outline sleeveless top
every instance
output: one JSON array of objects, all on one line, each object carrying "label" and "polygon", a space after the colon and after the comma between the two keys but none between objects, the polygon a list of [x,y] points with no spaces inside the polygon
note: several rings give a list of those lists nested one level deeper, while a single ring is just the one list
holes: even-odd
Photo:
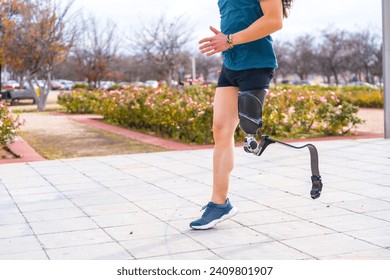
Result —
[{"label": "sleeveless top", "polygon": [[[236,45],[231,49],[227,50],[222,53],[224,57],[224,63],[225,67],[231,70],[245,70],[255,68],[277,68],[277,63],[276,56],[273,47],[273,41],[270,35],[261,39],[244,44]],[[258,19],[264,15],[260,5],[259,0],[218,0],[218,4],[220,12],[221,22],[220,28],[222,33],[226,34],[233,34],[247,28]]]}]

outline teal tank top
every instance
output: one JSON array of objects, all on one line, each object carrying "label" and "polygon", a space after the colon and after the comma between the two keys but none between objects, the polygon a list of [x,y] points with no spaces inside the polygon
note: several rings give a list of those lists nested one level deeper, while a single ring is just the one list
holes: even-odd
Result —
[{"label": "teal tank top", "polygon": [[[276,56],[273,47],[273,41],[270,35],[261,39],[251,42],[234,46],[233,48],[223,52],[225,67],[231,70],[245,70],[255,68],[277,68],[277,63]],[[218,4],[221,18],[221,32],[227,35],[235,33],[245,29],[262,16],[264,15],[260,5],[259,0],[218,0]]]}]

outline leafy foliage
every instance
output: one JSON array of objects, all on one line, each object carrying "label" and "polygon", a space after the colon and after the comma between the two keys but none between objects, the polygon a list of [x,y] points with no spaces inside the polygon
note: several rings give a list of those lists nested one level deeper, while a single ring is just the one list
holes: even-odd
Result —
[{"label": "leafy foliage", "polygon": [[[165,88],[154,89],[145,87],[126,87],[119,90],[103,91],[96,91],[78,90],[71,93],[62,93],[59,98],[59,103],[72,113],[95,113],[103,115],[105,120],[111,123],[126,127],[155,133],[165,137],[191,143],[206,144],[213,143],[212,130],[212,123],[214,87],[195,84],[181,90]],[[357,117],[358,107],[350,102],[350,95],[323,88],[285,86],[273,88],[269,93],[264,107],[263,122],[263,132],[278,137],[300,137],[318,135],[335,135],[346,134],[363,121]],[[236,135],[241,140],[243,136],[238,127]]]}]

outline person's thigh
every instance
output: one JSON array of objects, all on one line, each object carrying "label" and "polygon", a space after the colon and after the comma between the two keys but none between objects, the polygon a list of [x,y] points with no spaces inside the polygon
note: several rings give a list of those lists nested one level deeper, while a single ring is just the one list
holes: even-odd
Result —
[{"label": "person's thigh", "polygon": [[218,87],[215,94],[214,99],[213,125],[214,132],[219,131],[227,135],[224,136],[229,136],[229,134],[233,134],[237,126],[238,122],[238,87]]}]

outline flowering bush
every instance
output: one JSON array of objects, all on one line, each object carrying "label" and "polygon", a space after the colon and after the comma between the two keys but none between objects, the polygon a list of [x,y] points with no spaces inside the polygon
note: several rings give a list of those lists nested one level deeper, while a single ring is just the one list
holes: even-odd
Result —
[{"label": "flowering bush", "polygon": [[329,135],[346,134],[358,124],[362,123],[361,119],[357,117],[358,107],[352,104],[345,95],[336,93],[331,90],[324,91],[320,94],[312,90],[304,90],[304,88],[278,87],[271,90],[268,95],[264,108],[264,131],[272,135],[276,135],[284,137],[298,136],[313,133],[320,135]]},{"label": "flowering bush", "polygon": [[[59,103],[65,106],[69,112],[78,113],[88,113],[93,112],[103,115],[106,121],[122,126],[150,132],[173,139],[180,140],[185,142],[203,144],[213,143],[212,130],[212,106],[215,87],[200,85],[196,83],[181,90],[177,89],[161,88],[157,89],[142,87],[127,87],[117,90],[92,92],[79,90],[68,94],[62,94],[59,99]],[[301,87],[279,87],[271,89],[265,101],[263,116],[263,132],[277,137],[298,137],[318,135],[329,135],[346,134],[358,124],[362,122],[356,115],[359,108],[351,103],[347,95],[329,90],[316,91]],[[237,128],[236,137],[242,139],[243,133]]]},{"label": "flowering bush", "polygon": [[128,87],[122,90],[109,91],[104,92],[100,97],[100,106],[96,111],[103,115],[106,120],[119,125],[149,131],[174,139],[192,143],[212,143],[211,127],[213,90],[209,87],[193,87],[187,88],[185,92],[163,88],[158,89],[134,87]]},{"label": "flowering bush", "polygon": [[16,135],[20,127],[20,126],[24,124],[24,123],[25,122],[20,120],[19,116],[15,116],[4,103],[0,102],[0,146],[3,147],[12,142],[13,142]]},{"label": "flowering bush", "polygon": [[73,113],[95,113],[95,109],[96,109],[98,105],[98,101],[101,95],[101,92],[89,91],[88,89],[80,88],[70,93],[63,92],[58,95],[58,103],[64,106],[68,112]]}]

